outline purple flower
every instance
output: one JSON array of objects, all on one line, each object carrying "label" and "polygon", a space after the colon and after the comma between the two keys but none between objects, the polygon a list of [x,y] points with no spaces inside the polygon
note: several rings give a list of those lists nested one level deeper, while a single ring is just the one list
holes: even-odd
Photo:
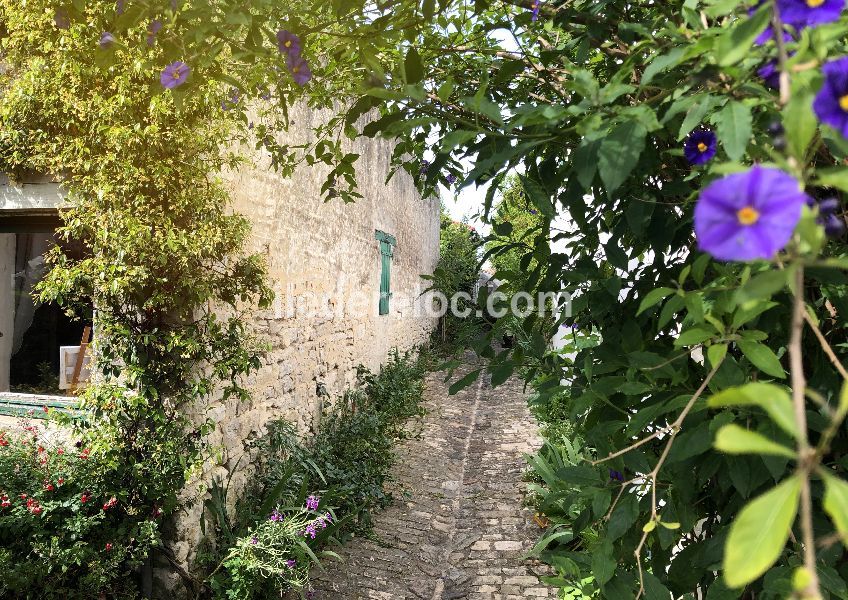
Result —
[{"label": "purple flower", "polygon": [[756,165],[747,172],[728,175],[713,182],[702,191],[695,208],[694,225],[699,248],[720,260],[733,261],[745,261],[757,259],[769,259],[788,243],[801,216],[802,207],[807,200],[807,196],[796,179],[780,169],[763,167]]},{"label": "purple flower", "polygon": [[312,539],[316,539],[317,532],[316,527],[314,523],[308,523],[303,533],[303,537],[308,537]]},{"label": "purple flower", "polygon": [[[755,45],[763,45],[774,38],[774,31],[773,27],[770,23],[765,29],[755,40]],[[756,5],[748,9],[748,16],[751,17],[765,2],[765,0],[760,0]],[[792,36],[788,32],[784,31],[784,42],[788,42],[792,40]]]},{"label": "purple flower", "polygon": [[67,12],[63,9],[57,9],[54,14],[54,23],[57,28],[62,30],[66,30],[70,28],[70,18]]},{"label": "purple flower", "polygon": [[823,223],[825,232],[828,237],[835,238],[841,237],[844,233],[846,229],[845,223],[843,219],[835,214],[831,214],[824,218],[824,223]]},{"label": "purple flower", "polygon": [[328,523],[332,523],[334,521],[330,512],[326,512],[324,516],[324,520]]},{"label": "purple flower", "polygon": [[531,21],[535,23],[538,19],[540,9],[541,5],[541,0],[534,0],[532,8]]},{"label": "purple flower", "polygon": [[845,6],[845,0],[777,0],[777,8],[783,22],[793,26],[797,29],[837,21],[840,17],[841,13]]},{"label": "purple flower", "polygon": [[317,510],[319,505],[320,497],[314,495],[310,495],[306,500],[306,508],[311,511]]},{"label": "purple flower", "polygon": [[265,90],[260,93],[259,97],[263,100],[267,101],[271,99],[271,93],[269,90]]},{"label": "purple flower", "polygon": [[299,57],[301,52],[301,39],[295,34],[286,30],[279,30],[276,35],[279,51],[286,54],[291,58]]},{"label": "purple flower", "polygon": [[254,545],[258,544],[258,538],[255,536],[253,536],[250,541],[252,542],[250,543]]},{"label": "purple flower", "polygon": [[112,46],[116,41],[116,40],[113,34],[109,32],[103,32],[100,37],[99,41],[99,45],[102,49],[106,49]]},{"label": "purple flower", "polygon": [[770,60],[757,70],[757,74],[763,81],[766,86],[773,89],[779,89],[780,72],[776,60]]},{"label": "purple flower", "polygon": [[221,105],[223,110],[229,110],[230,107],[238,104],[240,100],[240,91],[236,88],[232,88],[229,98],[225,100],[222,100]]},{"label": "purple flower", "polygon": [[274,522],[278,522],[283,521],[284,517],[276,508],[272,513],[269,518],[269,520]]},{"label": "purple flower", "polygon": [[296,83],[302,86],[306,84],[312,77],[312,73],[306,61],[302,57],[290,55],[288,60],[287,65]]},{"label": "purple flower", "polygon": [[190,67],[182,61],[176,61],[167,66],[161,73],[160,80],[162,86],[168,89],[173,89],[185,83],[190,73]]},{"label": "purple flower", "polygon": [[609,469],[609,477],[611,481],[613,480],[617,481],[622,482],[624,481],[624,477],[622,473],[616,470]]},{"label": "purple flower", "polygon": [[815,112],[821,122],[829,125],[841,133],[843,137],[848,137],[848,57],[843,57],[826,63],[823,67],[824,83],[814,101],[813,106]]},{"label": "purple flower", "polygon": [[156,36],[163,26],[162,22],[159,19],[151,21],[148,27],[148,34],[146,40],[148,46],[154,46]]},{"label": "purple flower", "polygon": [[426,160],[422,160],[419,172],[422,175],[426,174],[429,168],[430,164],[430,162]]},{"label": "purple flower", "polygon": [[296,560],[292,559],[287,559],[285,562],[286,566],[290,568],[294,568],[296,565]]},{"label": "purple flower", "polygon": [[705,164],[715,156],[717,149],[717,137],[711,130],[701,129],[692,132],[685,141],[684,146],[684,155],[691,164],[698,165]]},{"label": "purple flower", "polygon": [[457,180],[457,176],[452,173],[448,173],[445,178],[447,183],[450,185],[454,184]]},{"label": "purple flower", "polygon": [[116,15],[120,15],[124,14],[125,10],[125,0],[117,0],[116,9]]}]

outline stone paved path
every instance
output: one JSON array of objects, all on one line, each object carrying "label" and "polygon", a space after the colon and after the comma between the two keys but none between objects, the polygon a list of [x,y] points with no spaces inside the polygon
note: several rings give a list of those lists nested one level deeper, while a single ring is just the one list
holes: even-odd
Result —
[{"label": "stone paved path", "polygon": [[540,583],[537,575],[546,573],[544,566],[520,557],[533,546],[540,532],[529,509],[523,507],[523,454],[540,446],[536,424],[527,407],[520,383],[511,381],[493,390],[488,381],[481,380],[455,396],[448,396],[442,374],[428,376],[425,404],[427,415],[421,423],[411,425],[420,435],[403,443],[395,469],[394,504],[375,516],[375,534],[379,542],[358,538],[339,550],[344,563],[327,563],[328,573],[318,575],[316,599],[331,600],[383,599],[468,600],[512,600],[556,597],[556,592]]}]

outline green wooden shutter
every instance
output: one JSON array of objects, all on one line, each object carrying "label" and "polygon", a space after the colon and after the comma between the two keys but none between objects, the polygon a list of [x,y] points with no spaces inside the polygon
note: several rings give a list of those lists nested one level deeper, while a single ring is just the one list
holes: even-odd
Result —
[{"label": "green wooden shutter", "polygon": [[380,295],[379,304],[379,315],[385,315],[389,314],[389,306],[391,295],[391,264],[393,253],[393,247],[396,243],[394,237],[377,230],[375,237],[380,242],[381,262]]}]

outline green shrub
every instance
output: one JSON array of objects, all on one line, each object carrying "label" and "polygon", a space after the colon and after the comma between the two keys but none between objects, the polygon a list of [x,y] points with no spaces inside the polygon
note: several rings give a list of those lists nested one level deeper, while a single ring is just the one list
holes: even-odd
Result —
[{"label": "green shrub", "polygon": [[143,561],[149,549],[158,543],[161,512],[157,510],[146,512],[136,510],[137,502],[129,496],[120,474],[108,453],[81,443],[74,445],[49,439],[35,426],[26,424],[20,433],[8,434],[0,431],[0,582],[0,597],[15,597],[55,599],[105,597],[133,598],[133,581],[127,578]]},{"label": "green shrub", "polygon": [[[386,506],[392,499],[384,487],[395,459],[393,448],[396,441],[406,435],[403,424],[408,418],[422,414],[424,362],[411,354],[392,351],[386,364],[375,374],[362,367],[358,370],[358,387],[346,392],[339,402],[323,415],[319,433],[311,440],[302,440],[293,424],[280,420],[269,422],[267,434],[255,444],[260,461],[256,487],[241,501],[235,523],[230,522],[225,509],[226,490],[218,483],[207,506],[212,513],[219,551],[208,550],[207,562],[219,565],[209,581],[217,597],[246,599],[279,597],[281,590],[292,589],[302,592],[308,588],[309,565],[334,554],[323,549],[325,545],[342,543],[355,534],[368,535],[371,529],[373,511]],[[321,501],[317,508],[309,508],[310,497]]]}]

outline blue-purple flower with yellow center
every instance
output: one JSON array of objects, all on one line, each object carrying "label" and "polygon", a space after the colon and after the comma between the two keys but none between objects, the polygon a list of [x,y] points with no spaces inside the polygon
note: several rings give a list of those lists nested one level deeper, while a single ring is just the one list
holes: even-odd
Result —
[{"label": "blue-purple flower with yellow center", "polygon": [[278,46],[280,52],[286,54],[290,57],[299,57],[301,52],[301,42],[299,36],[287,30],[279,30],[276,35]]},{"label": "blue-purple flower with yellow center", "polygon": [[148,34],[146,40],[147,45],[152,47],[154,45],[156,36],[163,26],[163,22],[157,19],[156,20],[152,20],[148,26]]},{"label": "blue-purple flower with yellow center", "polygon": [[[765,29],[755,40],[755,45],[763,45],[765,44],[774,38],[774,31],[773,27],[770,23]],[[748,16],[751,17],[765,2],[765,0],[760,0],[756,5],[748,9]],[[783,41],[788,42],[792,40],[790,32],[784,31],[783,36]]]},{"label": "blue-purple flower with yellow center", "polygon": [[701,129],[692,132],[685,141],[684,146],[684,155],[691,164],[698,165],[705,164],[715,156],[717,149],[717,139],[715,133],[709,130]]},{"label": "blue-purple flower with yellow center", "polygon": [[824,82],[814,101],[813,106],[815,112],[821,122],[829,125],[840,132],[844,137],[848,138],[848,56],[827,63],[823,66]]},{"label": "blue-purple flower with yellow center", "polygon": [[534,0],[532,7],[531,21],[534,22],[538,20],[538,18],[541,6],[541,0]]},{"label": "blue-purple flower with yellow center", "polygon": [[295,82],[301,86],[305,85],[312,77],[312,72],[307,62],[301,57],[294,57],[290,56],[287,62],[287,65]]},{"label": "blue-purple flower with yellow center", "polygon": [[755,166],[747,172],[728,175],[713,182],[702,191],[695,208],[694,217],[694,226],[699,248],[717,259],[729,261],[747,261],[757,259],[770,259],[788,243],[801,216],[802,208],[808,198],[796,179],[780,169]]},{"label": "blue-purple flower with yellow center", "polygon": [[845,5],[845,0],[777,0],[777,8],[782,21],[799,29],[810,26],[814,26],[839,20]]},{"label": "blue-purple flower with yellow center", "polygon": [[176,61],[164,68],[160,76],[160,81],[162,86],[168,89],[173,89],[185,83],[190,73],[190,67],[182,61]]},{"label": "blue-purple flower with yellow center", "polygon": [[112,33],[108,32],[103,32],[99,40],[99,45],[102,49],[106,49],[112,46],[116,41],[116,39]]}]

